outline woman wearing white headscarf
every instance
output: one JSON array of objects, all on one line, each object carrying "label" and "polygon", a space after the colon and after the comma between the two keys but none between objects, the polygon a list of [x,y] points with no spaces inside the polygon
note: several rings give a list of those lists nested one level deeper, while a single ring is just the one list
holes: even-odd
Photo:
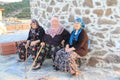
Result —
[{"label": "woman wearing white headscarf", "polygon": [[52,58],[54,62],[55,55],[57,54],[55,54],[56,52],[57,51],[62,48],[62,45],[63,47],[65,43],[66,45],[69,41],[67,40],[69,40],[69,36],[70,36],[69,32],[65,29],[64,28],[59,22],[58,18],[54,17],[51,21],[51,25],[49,29],[46,31],[42,41],[44,41],[40,44],[43,46],[44,46],[44,47],[41,53],[40,52],[40,56],[39,56],[37,61],[36,62],[36,66],[33,67],[33,70],[37,70],[37,69],[41,68],[42,65],[46,57]]},{"label": "woman wearing white headscarf", "polygon": [[85,27],[85,25],[82,19],[80,18],[78,18],[75,20],[74,27],[75,28],[72,32],[69,40],[69,44],[66,45],[66,47],[60,50],[56,53],[56,56],[54,62],[56,71],[57,70],[66,71],[75,76],[78,76],[80,72],[78,68],[78,64],[76,62],[77,58],[79,58],[79,56],[85,56],[87,54],[88,50],[88,38],[87,34],[83,28]]}]

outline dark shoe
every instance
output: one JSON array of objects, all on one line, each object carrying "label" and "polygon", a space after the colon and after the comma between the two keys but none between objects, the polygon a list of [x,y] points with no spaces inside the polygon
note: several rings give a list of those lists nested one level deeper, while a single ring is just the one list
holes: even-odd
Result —
[{"label": "dark shoe", "polygon": [[32,69],[33,70],[37,70],[41,68],[41,65],[38,63],[35,65],[34,66]]},{"label": "dark shoe", "polygon": [[37,66],[37,63],[36,63],[32,66],[35,67]]},{"label": "dark shoe", "polygon": [[55,65],[52,66],[55,67]]},{"label": "dark shoe", "polygon": [[58,69],[55,65],[54,68],[57,72],[59,69],[59,67]]}]

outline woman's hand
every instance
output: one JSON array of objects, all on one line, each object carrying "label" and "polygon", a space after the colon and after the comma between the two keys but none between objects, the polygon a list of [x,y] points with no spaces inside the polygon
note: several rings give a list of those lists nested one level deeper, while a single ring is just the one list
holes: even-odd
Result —
[{"label": "woman's hand", "polygon": [[26,50],[29,46],[30,41],[28,40],[25,46]]},{"label": "woman's hand", "polygon": [[25,46],[26,50],[29,46],[29,44],[26,44]]},{"label": "woman's hand", "polygon": [[75,58],[76,59],[79,55],[75,52],[72,53],[72,58]]},{"label": "woman's hand", "polygon": [[62,40],[61,45],[62,43],[63,48],[64,46],[65,40]]},{"label": "woman's hand", "polygon": [[71,49],[72,51],[76,49],[74,48],[73,46]]},{"label": "woman's hand", "polygon": [[65,50],[67,53],[73,50],[70,48],[69,47],[68,43],[65,48]]},{"label": "woman's hand", "polygon": [[69,49],[65,49],[65,50],[67,53],[73,50],[70,49],[72,48],[67,48]]},{"label": "woman's hand", "polygon": [[32,41],[30,45],[30,46],[34,46],[40,42],[40,40],[35,40],[37,41]]},{"label": "woman's hand", "polygon": [[69,52],[75,50],[75,48],[73,47],[69,48],[69,45],[66,45],[65,50],[67,52]]},{"label": "woman's hand", "polygon": [[69,47],[68,43],[65,48],[68,49]]},{"label": "woman's hand", "polygon": [[42,41],[40,45],[44,47],[45,45],[44,41],[43,43]]},{"label": "woman's hand", "polygon": [[37,44],[36,41],[32,41],[30,45],[31,46],[35,46]]}]

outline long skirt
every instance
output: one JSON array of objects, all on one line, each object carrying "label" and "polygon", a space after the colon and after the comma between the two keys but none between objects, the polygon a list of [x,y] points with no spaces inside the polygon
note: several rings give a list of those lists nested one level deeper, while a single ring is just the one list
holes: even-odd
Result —
[{"label": "long skirt", "polygon": [[65,52],[65,48],[62,49],[58,51],[57,50],[56,56],[54,62],[55,67],[59,70],[69,72],[70,74],[74,74],[79,71],[77,62],[76,61],[79,57],[80,56],[76,53],[73,53],[73,51],[67,53]]},{"label": "long skirt", "polygon": [[[39,45],[38,44],[35,46],[29,46],[27,50],[26,51],[26,47],[25,49],[26,42],[24,42],[20,43],[17,47],[17,52],[19,56],[20,59],[25,60],[26,60],[26,58],[30,56],[31,54],[32,56],[33,61],[34,60],[36,56],[37,52],[39,49]],[[27,53],[27,57],[26,55]]]},{"label": "long skirt", "polygon": [[61,46],[57,46],[46,44],[43,48],[37,60],[37,63],[40,63],[42,65],[45,59],[48,58],[48,57],[53,59],[53,61],[54,61],[56,54],[56,52],[62,48]]}]

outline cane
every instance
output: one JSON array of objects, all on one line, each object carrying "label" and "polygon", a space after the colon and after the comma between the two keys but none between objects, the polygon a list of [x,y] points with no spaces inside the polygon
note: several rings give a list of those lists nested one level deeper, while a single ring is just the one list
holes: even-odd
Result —
[{"label": "cane", "polygon": [[37,59],[39,55],[42,50],[43,46],[42,45],[38,52],[36,57],[31,66],[27,74],[28,75],[29,75]]},{"label": "cane", "polygon": [[25,79],[27,79],[27,63],[28,57],[27,59],[27,54],[28,52],[26,47],[26,55],[25,66]]}]

